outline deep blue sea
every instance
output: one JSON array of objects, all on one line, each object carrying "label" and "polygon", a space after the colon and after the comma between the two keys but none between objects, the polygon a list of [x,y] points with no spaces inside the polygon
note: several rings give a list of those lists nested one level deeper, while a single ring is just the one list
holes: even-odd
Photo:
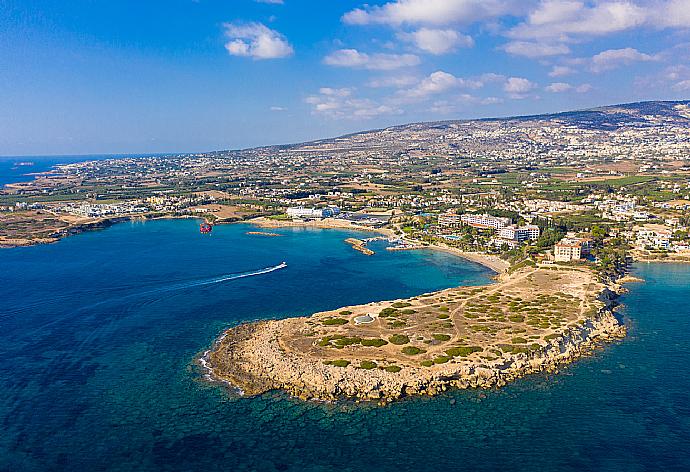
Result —
[{"label": "deep blue sea", "polygon": [[[406,296],[454,285],[487,283],[490,272],[443,252],[389,252],[376,245],[377,254],[369,258],[351,249],[342,239],[353,233],[338,230],[280,229],[284,236],[273,238],[246,235],[247,225],[217,226],[211,236],[200,235],[195,220],[163,220],[116,225],[105,230],[81,234],[52,245],[0,250],[0,470],[60,470],[395,471],[558,470],[597,471],[690,470],[690,266],[644,265],[634,271],[647,282],[631,285],[621,314],[630,325],[630,337],[554,375],[534,375],[496,391],[454,391],[435,398],[412,398],[389,405],[304,403],[277,392],[254,398],[240,397],[219,385],[206,383],[194,360],[225,327],[245,320],[302,315],[343,305]],[[284,262],[288,268],[254,276],[235,278]]]}]

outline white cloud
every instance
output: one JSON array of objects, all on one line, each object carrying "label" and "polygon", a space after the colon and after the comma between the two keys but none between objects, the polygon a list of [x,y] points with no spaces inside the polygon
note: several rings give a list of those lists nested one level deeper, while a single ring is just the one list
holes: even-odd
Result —
[{"label": "white cloud", "polygon": [[660,27],[678,27],[685,28],[690,27],[690,0],[671,0],[661,4],[651,12],[651,20],[654,24]]},{"label": "white cloud", "polygon": [[408,99],[424,99],[430,96],[442,93],[457,88],[465,88],[476,89],[483,86],[483,82],[480,80],[466,79],[457,77],[449,73],[442,71],[436,71],[423,79],[415,86],[407,90],[401,91],[401,96]]},{"label": "white cloud", "polygon": [[603,35],[626,30],[642,25],[648,20],[649,12],[645,9],[627,0],[602,1],[591,3],[573,0],[544,0],[529,15],[526,21],[516,26],[509,33],[510,37],[524,39],[546,39],[550,38],[562,41],[570,40],[574,36],[582,36]]},{"label": "white cloud", "polygon": [[452,29],[439,29],[422,28],[411,33],[403,33],[399,34],[399,38],[413,43],[421,50],[436,55],[446,54],[455,50],[459,47],[470,47],[474,46],[474,41],[470,36],[464,35]]},{"label": "white cloud", "polygon": [[521,41],[512,41],[503,46],[503,49],[509,54],[531,58],[545,57],[550,56],[567,54],[571,51],[565,44],[551,44],[539,42]]},{"label": "white cloud", "polygon": [[284,0],[254,0],[258,3],[273,4],[284,4]]},{"label": "white cloud", "polygon": [[352,96],[353,90],[349,88],[333,88],[325,87],[320,89],[318,94],[312,95],[306,98],[306,103],[312,105],[312,114],[324,116],[336,119],[368,119],[383,115],[393,115],[402,113],[402,110],[396,107],[378,103],[369,99],[361,99]]},{"label": "white cloud", "polygon": [[278,106],[271,106],[270,109],[270,111],[278,112],[287,111],[287,109],[286,107]]},{"label": "white cloud", "polygon": [[343,67],[360,68],[372,70],[391,70],[404,67],[409,67],[419,64],[420,60],[418,56],[410,54],[386,54],[382,53],[370,54],[360,52],[355,49],[340,49],[330,54],[324,58],[323,62],[328,65],[339,67]]},{"label": "white cloud", "polygon": [[400,76],[396,75],[396,76],[373,78],[366,85],[372,88],[399,88],[408,86],[412,85],[418,81],[417,77],[411,76]]},{"label": "white cloud", "polygon": [[573,87],[571,84],[560,82],[554,82],[556,83],[552,83],[546,87],[545,88],[546,91],[553,93],[559,93],[569,91],[573,89]]},{"label": "white cloud", "polygon": [[290,56],[294,54],[294,50],[283,35],[276,31],[271,29],[260,23],[250,23],[244,24],[224,23],[225,34],[230,40],[224,45],[229,54],[237,56],[250,57],[256,60],[282,58]]},{"label": "white cloud", "polygon": [[343,21],[348,24],[362,25],[371,24],[383,24],[396,26],[404,24],[417,24],[440,25],[459,23],[469,24],[476,21],[519,12],[523,10],[522,2],[515,0],[394,0],[379,6],[372,6],[366,5],[362,8],[355,9],[343,15]]},{"label": "white cloud", "polygon": [[525,78],[515,77],[509,77],[506,81],[503,88],[506,93],[510,96],[508,97],[518,99],[525,98],[529,92],[535,88],[536,84]]},{"label": "white cloud", "polygon": [[602,72],[608,70],[617,68],[621,66],[630,64],[634,62],[644,62],[657,60],[654,56],[639,52],[637,49],[627,47],[629,48],[607,50],[593,56],[591,60],[591,70],[594,72]]},{"label": "white cloud", "polygon": [[323,87],[319,89],[319,94],[330,97],[347,97],[352,95],[353,89],[351,88],[337,88]]},{"label": "white cloud", "polygon": [[490,105],[504,102],[502,99],[495,97],[488,97],[484,98],[475,96],[470,94],[460,94],[452,96],[448,99],[440,100],[433,102],[429,109],[429,111],[439,114],[447,115],[452,113],[456,113],[462,110],[467,110],[469,106],[474,107],[478,105]]},{"label": "white cloud", "polygon": [[556,65],[558,66],[553,66],[551,70],[548,74],[551,77],[560,77],[572,74],[575,72],[572,68],[565,66],[560,66]]},{"label": "white cloud", "polygon": [[690,91],[690,79],[689,79],[678,82],[672,86],[672,89],[676,91]]},{"label": "white cloud", "polygon": [[552,93],[561,93],[565,92],[574,91],[578,93],[585,93],[593,89],[590,84],[583,84],[578,86],[574,86],[568,83],[560,82],[555,82],[545,87],[545,90]]}]

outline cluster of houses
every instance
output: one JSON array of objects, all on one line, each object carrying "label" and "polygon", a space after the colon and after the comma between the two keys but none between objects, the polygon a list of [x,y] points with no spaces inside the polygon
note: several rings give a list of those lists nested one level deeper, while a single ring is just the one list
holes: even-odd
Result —
[{"label": "cluster of houses", "polygon": [[86,217],[96,218],[110,216],[128,215],[132,214],[149,212],[149,208],[137,202],[132,203],[104,204],[92,204],[88,203],[78,204],[69,204],[59,207],[58,211]]}]

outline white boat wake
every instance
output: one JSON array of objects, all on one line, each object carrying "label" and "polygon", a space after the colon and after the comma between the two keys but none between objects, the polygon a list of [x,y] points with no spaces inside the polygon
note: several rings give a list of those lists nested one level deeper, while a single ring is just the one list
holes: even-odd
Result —
[{"label": "white boat wake", "polygon": [[241,273],[227,274],[222,276],[201,280],[177,284],[153,290],[150,292],[173,291],[208,285],[217,284],[243,278],[267,274],[287,267],[287,263],[283,262],[275,266],[265,268],[254,271],[243,272]]},{"label": "white boat wake", "polygon": [[155,290],[156,291],[170,291],[179,290],[201,286],[221,283],[237,279],[261,275],[273,272],[287,267],[287,263],[283,262],[281,264],[254,271],[239,273],[229,274],[209,279],[202,280],[173,285]]},{"label": "white boat wake", "polygon": [[151,289],[105,299],[98,302],[80,307],[78,311],[84,311],[107,303],[120,302],[126,300],[143,296],[183,290],[197,287],[222,283],[238,279],[262,275],[283,269],[287,267],[287,263],[283,262],[277,265],[253,271],[229,274],[218,276],[213,278],[175,284]]}]

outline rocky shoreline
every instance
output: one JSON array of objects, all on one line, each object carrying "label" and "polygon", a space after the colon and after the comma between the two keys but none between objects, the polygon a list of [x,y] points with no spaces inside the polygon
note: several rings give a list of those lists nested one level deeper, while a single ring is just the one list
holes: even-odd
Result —
[{"label": "rocky shoreline", "polygon": [[297,318],[246,323],[227,330],[206,355],[205,361],[212,378],[230,383],[249,395],[255,395],[279,388],[300,399],[330,401],[346,399],[386,402],[413,395],[436,395],[450,388],[491,388],[504,386],[511,381],[532,373],[557,371],[559,367],[591,353],[604,343],[625,337],[626,328],[615,316],[613,310],[620,286],[612,286],[615,292],[606,287],[599,293],[600,308],[591,316],[582,319],[577,326],[570,326],[536,351],[527,353],[506,353],[493,361],[459,358],[452,362],[426,367],[406,365],[394,373],[383,369],[362,369],[353,364],[343,367],[327,364],[311,356],[309,352],[299,353],[285,345],[284,333],[294,328],[296,324],[304,322],[304,318]]}]

